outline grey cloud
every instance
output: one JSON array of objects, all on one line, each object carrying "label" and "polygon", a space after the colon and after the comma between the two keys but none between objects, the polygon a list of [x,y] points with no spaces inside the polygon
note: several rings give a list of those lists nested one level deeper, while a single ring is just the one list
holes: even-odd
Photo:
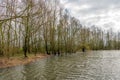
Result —
[{"label": "grey cloud", "polygon": [[87,4],[85,5],[90,5],[91,7],[89,9],[81,10],[78,12],[87,13],[92,13],[104,11],[106,12],[110,9],[113,8],[111,9],[116,8],[114,9],[119,8],[120,8],[120,0],[68,0],[67,3],[71,3],[77,6],[77,4],[80,8],[81,6]]},{"label": "grey cloud", "polygon": [[[91,25],[98,24],[96,25],[101,26],[106,28],[110,27],[108,28],[114,27],[118,29],[118,26],[120,26],[120,24],[117,22],[120,21],[120,14],[119,16],[120,10],[120,0],[66,0],[66,4],[65,2],[66,6],[68,4],[70,4],[68,8],[68,10],[69,8],[71,12],[75,12],[74,13],[73,15],[78,18],[78,15],[80,20],[80,21],[85,24]],[[83,9],[77,9],[77,10],[73,8],[76,6],[81,8],[83,5],[87,5],[91,7]],[[110,12],[110,16],[109,14]]]}]

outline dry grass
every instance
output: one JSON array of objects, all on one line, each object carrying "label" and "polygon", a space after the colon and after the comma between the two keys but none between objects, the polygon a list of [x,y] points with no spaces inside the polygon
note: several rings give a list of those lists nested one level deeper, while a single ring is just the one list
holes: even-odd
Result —
[{"label": "dry grass", "polygon": [[42,54],[37,54],[35,57],[33,54],[29,54],[31,55],[28,55],[28,58],[24,58],[20,56],[10,57],[10,59],[9,59],[5,57],[0,57],[0,68],[4,68],[9,67],[20,65],[29,64],[27,63],[33,62],[38,59],[42,59],[43,58],[48,57],[48,55]]}]

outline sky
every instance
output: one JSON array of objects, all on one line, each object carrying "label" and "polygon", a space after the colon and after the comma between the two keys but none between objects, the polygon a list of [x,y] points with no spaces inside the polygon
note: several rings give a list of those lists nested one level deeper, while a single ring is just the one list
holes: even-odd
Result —
[{"label": "sky", "polygon": [[62,0],[60,1],[62,5],[63,7],[64,5],[64,8],[68,9],[68,10],[72,16],[77,17],[75,18],[79,19],[82,24],[87,26],[89,27],[93,25],[95,25],[102,28],[103,29],[107,30],[111,28],[112,28],[113,31],[120,31],[120,0]]}]

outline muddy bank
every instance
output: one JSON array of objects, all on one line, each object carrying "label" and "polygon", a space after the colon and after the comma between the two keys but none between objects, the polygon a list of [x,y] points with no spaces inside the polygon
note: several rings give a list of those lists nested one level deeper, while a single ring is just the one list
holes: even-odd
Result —
[{"label": "muddy bank", "polygon": [[36,61],[36,60],[45,58],[49,56],[50,55],[41,54],[37,54],[35,57],[34,55],[27,57],[29,58],[17,57],[12,57],[9,59],[5,57],[0,57],[0,68],[5,68],[19,65],[23,65]]}]

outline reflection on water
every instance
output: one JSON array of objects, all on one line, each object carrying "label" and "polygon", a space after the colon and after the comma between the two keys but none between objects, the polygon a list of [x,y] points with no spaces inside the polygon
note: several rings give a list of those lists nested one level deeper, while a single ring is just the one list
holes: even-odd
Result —
[{"label": "reflection on water", "polygon": [[53,56],[46,59],[42,59],[37,61],[33,63],[28,64],[28,65],[12,67],[13,68],[0,69],[0,80],[120,80],[120,51],[91,51],[93,52],[81,53],[75,53],[70,55],[57,57],[58,56]]}]

